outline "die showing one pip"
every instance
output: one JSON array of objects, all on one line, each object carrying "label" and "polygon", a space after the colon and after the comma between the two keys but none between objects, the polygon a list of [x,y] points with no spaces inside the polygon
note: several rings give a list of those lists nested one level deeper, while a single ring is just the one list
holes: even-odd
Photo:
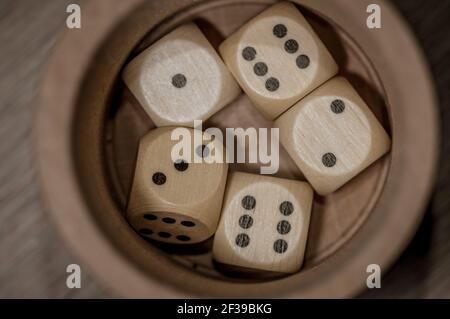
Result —
[{"label": "die showing one pip", "polygon": [[305,19],[294,5],[286,2],[282,2],[273,6],[254,18],[221,44],[219,50],[225,62],[245,92],[265,116],[270,119],[274,119],[311,91],[338,73],[338,67],[331,55]]},{"label": "die showing one pip", "polygon": [[[196,243],[208,239],[216,230],[221,208],[228,168],[227,163],[207,163],[208,157],[214,154],[218,157],[223,157],[223,147],[219,138],[206,142],[207,138],[202,139],[195,148],[193,137],[189,143],[192,149],[191,154],[185,153],[173,160],[172,152],[179,141],[170,139],[174,128],[166,127],[153,130],[141,139],[137,159],[134,177],[127,210],[127,219],[134,229],[142,235],[155,240],[171,243],[182,244]],[[178,128],[193,136],[195,130],[186,128]],[[199,155],[201,163],[194,163],[195,154]]]},{"label": "die showing one pip", "polygon": [[336,190],[387,152],[390,148],[390,138],[369,108],[347,80],[341,77],[337,77],[324,84],[298,103],[276,120],[275,124],[280,130],[280,141],[315,190],[322,195],[326,195]]},{"label": "die showing one pip", "polygon": [[313,192],[308,183],[267,176],[236,172],[230,174],[227,184],[221,218],[214,240],[213,251],[213,257],[217,262],[246,270],[250,269],[284,273],[291,273],[300,269],[303,261],[309,225],[313,196]]},{"label": "die showing one pip", "polygon": [[236,98],[241,92],[239,87],[217,53],[196,25],[191,23],[179,27],[161,39],[141,53],[126,66],[123,74],[123,78],[128,87],[157,126],[194,126],[193,120],[205,120]]}]

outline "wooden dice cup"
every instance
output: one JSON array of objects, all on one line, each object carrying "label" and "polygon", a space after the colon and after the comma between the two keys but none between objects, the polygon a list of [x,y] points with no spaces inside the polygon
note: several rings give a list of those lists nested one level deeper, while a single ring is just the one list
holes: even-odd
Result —
[{"label": "wooden dice cup", "polygon": [[[311,0],[296,1],[307,10],[306,15],[339,63],[343,72],[359,91],[392,136],[392,152],[336,193],[325,198],[316,196],[304,269],[298,273],[282,277],[255,280],[225,276],[212,268],[209,254],[202,254],[202,248],[192,247],[192,251],[185,253],[159,245],[151,245],[136,234],[123,217],[138,137],[149,129],[149,122],[119,81],[121,68],[130,57],[179,23],[197,17],[214,45],[214,28],[208,28],[208,17],[213,19],[215,26],[224,33],[229,33],[273,1],[258,0],[250,1],[225,0],[211,1],[176,0],[172,1],[114,0],[98,0],[83,5],[83,29],[66,31],[56,48],[44,76],[35,128],[36,157],[43,193],[52,218],[68,245],[97,278],[124,297],[182,297],[191,296],[224,297],[352,297],[364,287],[367,275],[366,266],[376,262],[385,272],[406,246],[421,220],[432,185],[437,156],[438,130],[435,99],[432,82],[420,50],[401,18],[389,4],[381,1],[383,29],[371,31],[365,27],[367,1],[348,2],[344,0],[315,1]],[[254,111],[247,98],[242,96],[231,106],[213,117],[207,124],[217,126],[242,125],[267,127],[272,125]],[[287,158],[282,164],[280,177],[302,177]],[[234,168],[255,171],[251,166]]]}]

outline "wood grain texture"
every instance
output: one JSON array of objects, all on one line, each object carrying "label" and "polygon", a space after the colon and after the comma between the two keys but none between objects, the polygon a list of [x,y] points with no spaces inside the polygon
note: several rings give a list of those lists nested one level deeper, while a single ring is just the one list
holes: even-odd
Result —
[{"label": "wood grain texture", "polygon": [[[99,298],[112,296],[97,285],[82,265],[83,273],[82,289],[68,290],[65,285],[65,265],[78,261],[69,254],[48,219],[38,194],[39,190],[35,178],[34,165],[32,157],[31,136],[32,114],[35,104],[35,94],[44,63],[56,38],[64,30],[65,6],[75,1],[57,0],[36,1],[30,0],[2,0],[0,4],[0,37],[3,43],[8,43],[0,51],[0,93],[0,133],[2,137],[0,152],[2,159],[0,167],[1,184],[0,221],[0,297],[66,297],[70,298],[91,297]],[[450,266],[450,250],[448,230],[450,226],[450,202],[449,198],[450,188],[450,126],[443,125],[442,139],[441,167],[434,197],[430,204],[426,217],[415,239],[393,269],[383,278],[382,289],[371,290],[361,296],[367,298],[450,297],[450,279],[448,270]],[[447,86],[450,81],[450,42],[446,41],[450,30],[450,1],[434,0],[398,0],[394,2],[410,23],[424,49],[435,78],[441,104],[441,119],[443,124],[449,122],[450,91]]]},{"label": "wood grain texture", "polygon": [[429,203],[425,217],[414,239],[392,269],[384,276],[382,289],[376,289],[368,290],[360,296],[364,298],[450,298],[450,243],[449,239],[450,219],[450,127],[450,81],[450,42],[447,37],[450,32],[450,1],[446,0],[417,1],[405,0],[395,0],[394,4],[404,16],[422,47],[434,78],[440,106],[441,134],[440,165],[434,193]]},{"label": "wood grain texture", "polygon": [[[207,239],[213,235],[217,228],[227,175],[228,166],[224,161],[223,146],[219,139],[209,141],[211,137],[205,134],[202,140],[202,131],[195,131],[198,135],[198,145],[195,144],[194,130],[185,128],[181,129],[185,135],[181,137],[175,134],[173,138],[191,138],[187,145],[191,150],[183,150],[183,154],[173,162],[171,152],[176,150],[177,140],[172,140],[172,133],[178,134],[176,128],[168,127],[153,130],[141,139],[133,183],[128,208],[127,218],[136,230],[146,237],[160,241],[178,244],[198,243]],[[217,163],[213,162],[215,155],[219,159]]]},{"label": "wood grain texture", "polygon": [[[5,44],[0,51],[0,132],[1,136],[0,151],[1,156],[0,173],[0,258],[0,298],[85,298],[95,296],[99,298],[110,296],[88,274],[86,267],[70,254],[61,241],[48,217],[45,206],[41,202],[35,171],[32,129],[32,121],[36,103],[36,93],[40,84],[40,77],[45,67],[45,63],[60,32],[65,30],[66,6],[74,1],[64,0],[36,2],[32,0],[12,1],[0,1],[0,40]],[[82,288],[70,290],[66,285],[66,266],[73,263],[80,264],[82,271]]]},{"label": "wood grain texture", "polygon": [[215,50],[195,24],[190,23],[179,27],[158,41],[135,58],[124,70],[123,77],[125,82],[157,126],[187,126],[194,127],[194,120],[205,120],[236,98],[240,93],[240,89]]},{"label": "wood grain texture", "polygon": [[275,118],[312,90],[333,76],[338,72],[338,66],[324,45],[315,33],[309,24],[293,4],[284,2],[273,6],[251,20],[230,37],[223,42],[219,49],[225,62],[244,90],[257,107],[270,119]]},{"label": "wood grain texture", "polygon": [[299,270],[303,261],[308,233],[313,196],[313,192],[308,183],[266,176],[236,172],[231,174],[228,179],[220,223],[214,238],[213,257],[218,262],[235,266],[283,273],[291,273]]},{"label": "wood grain texture", "polygon": [[339,188],[387,152],[390,147],[390,139],[367,105],[347,80],[342,77],[336,77],[322,85],[296,104],[276,120],[275,124],[280,130],[280,141],[297,164],[314,189],[321,195],[327,195]]}]

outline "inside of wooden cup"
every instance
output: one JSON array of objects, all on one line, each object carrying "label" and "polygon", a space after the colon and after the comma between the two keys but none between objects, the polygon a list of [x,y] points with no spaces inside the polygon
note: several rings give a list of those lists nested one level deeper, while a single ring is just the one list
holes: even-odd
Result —
[{"label": "inside of wooden cup", "polygon": [[[334,254],[352,238],[370,214],[379,196],[388,173],[389,157],[383,157],[333,194],[323,197],[315,194],[304,265],[301,271],[318,265]],[[104,125],[104,139],[105,169],[110,182],[110,193],[125,216],[126,204],[132,181],[139,139],[155,126],[120,79],[118,78]],[[340,67],[340,74],[347,78],[363,98],[388,132],[390,132],[390,125],[383,87],[376,72],[364,52],[346,32],[326,18],[299,6],[300,11],[306,17],[334,57]],[[222,5],[199,5],[174,15],[156,28],[152,29],[136,48],[130,52],[128,61],[165,34],[184,23],[195,21],[216,49],[222,41],[250,19],[268,7],[267,3],[244,2],[244,3],[222,2]],[[164,254],[168,255],[176,262],[204,275],[239,281],[254,280],[244,274],[225,272],[213,262],[211,254],[212,239],[200,244],[179,246],[163,244],[137,237],[137,240],[147,240],[149,245],[154,245]],[[243,94],[234,101],[207,121],[204,128],[215,127],[270,128],[274,124],[262,116],[252,104],[248,97]],[[287,178],[304,180],[303,175],[280,145],[280,168],[276,176]],[[255,173],[259,172],[259,164],[230,164],[230,169]],[[260,277],[256,280],[270,280],[270,277]]]}]

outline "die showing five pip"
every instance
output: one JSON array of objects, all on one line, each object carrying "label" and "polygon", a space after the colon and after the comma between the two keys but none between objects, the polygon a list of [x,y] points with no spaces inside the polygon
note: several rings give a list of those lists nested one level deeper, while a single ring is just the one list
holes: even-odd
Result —
[{"label": "die showing five pip", "polygon": [[221,44],[219,49],[225,62],[246,93],[260,111],[270,119],[274,119],[307,94],[338,73],[338,66],[328,51],[302,15],[293,4],[285,2],[273,6],[250,21]]},{"label": "die showing five pip", "polygon": [[[326,195],[336,190],[390,150],[390,138],[364,101],[345,78],[337,77],[338,67],[331,54],[296,7],[288,2],[281,2],[271,7],[244,25],[219,46],[220,57],[197,26],[190,24],[179,27],[149,47],[128,64],[123,73],[124,81],[158,128],[151,131],[141,139],[127,211],[127,218],[132,227],[143,236],[155,240],[176,244],[198,243],[214,236],[213,257],[217,263],[233,266],[244,272],[250,270],[289,273],[297,272],[303,263],[313,200],[313,188],[319,195]],[[241,92],[241,87],[257,108],[280,129],[280,140],[309,183],[275,177],[228,171],[227,163],[194,163],[192,158],[182,157],[172,160],[171,151],[176,142],[170,138],[174,128],[184,127],[192,133],[193,120],[205,120],[235,99]],[[192,144],[193,154],[209,157],[208,148],[225,149],[219,140],[211,139],[199,149]]]}]

